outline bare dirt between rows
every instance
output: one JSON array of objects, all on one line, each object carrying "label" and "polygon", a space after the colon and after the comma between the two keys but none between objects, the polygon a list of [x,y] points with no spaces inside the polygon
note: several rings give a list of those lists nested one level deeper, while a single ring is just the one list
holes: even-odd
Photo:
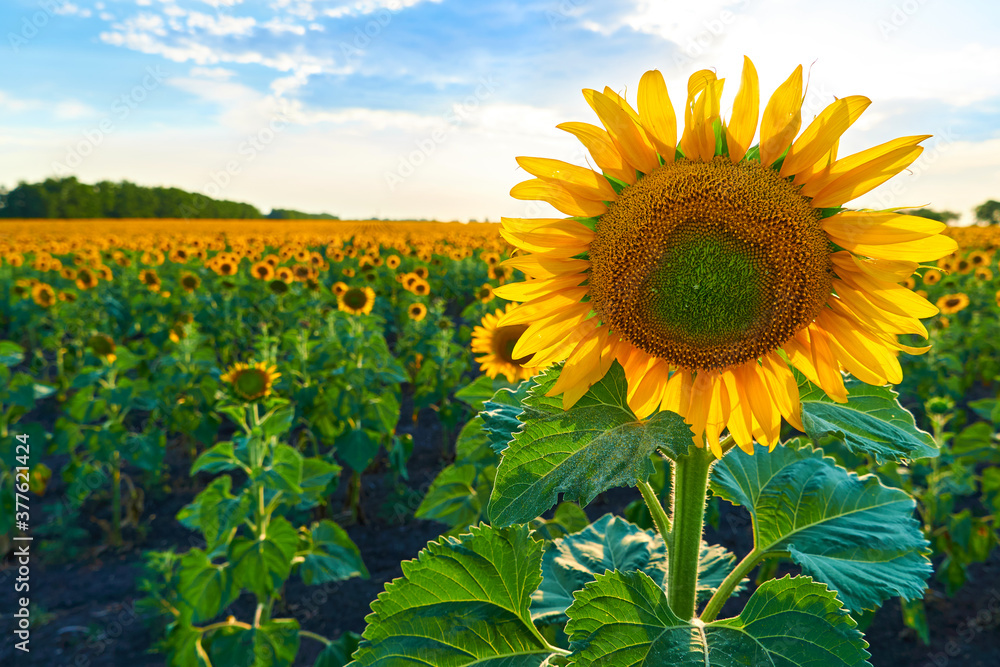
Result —
[{"label": "bare dirt between rows", "polygon": [[[143,550],[185,549],[198,544],[197,536],[176,522],[175,513],[195,496],[206,480],[187,478],[184,466],[190,463],[176,460],[172,466],[172,492],[147,499],[146,517],[152,516],[144,541],[119,551],[99,550],[99,531],[92,532],[93,542],[74,562],[60,565],[44,564],[36,552],[31,563],[30,593],[37,621],[43,611],[49,618],[31,631],[30,654],[15,650],[11,612],[20,593],[14,593],[15,567],[10,557],[0,567],[0,665],[60,667],[149,667],[165,665],[164,655],[148,652],[156,637],[135,609]],[[410,518],[400,525],[392,517],[415,511],[430,481],[446,463],[455,438],[445,447],[440,425],[431,411],[423,412],[417,425],[399,429],[412,432],[416,441],[405,486],[397,487],[384,467],[364,476],[362,506],[367,523],[344,526],[360,550],[371,576],[368,580],[357,579],[309,588],[293,577],[285,591],[284,605],[275,607],[274,617],[296,617],[302,628],[333,639],[346,631],[363,632],[371,601],[384,589],[385,584],[402,575],[400,563],[413,558],[445,529],[444,525]],[[925,646],[903,625],[897,599],[880,608],[866,633],[874,667],[995,667],[1000,664],[1000,551],[995,550],[989,562],[970,568],[972,581],[953,598],[945,597],[941,586],[933,581],[927,609],[933,644]],[[722,504],[718,530],[708,526],[706,540],[722,544],[740,556],[750,551],[749,519],[743,510]],[[622,514],[626,505],[639,497],[634,489],[617,489],[601,495],[585,511],[593,521],[608,512]],[[312,639],[303,639],[296,665],[311,666],[322,646]],[[232,606],[231,613],[244,620],[252,615],[253,601],[247,593]],[[726,604],[722,617],[737,614],[749,596],[748,592]],[[346,476],[331,504],[334,509],[342,505]],[[32,509],[44,521],[45,504]],[[59,492],[56,480],[48,496]],[[796,571],[789,566],[778,574]]]}]

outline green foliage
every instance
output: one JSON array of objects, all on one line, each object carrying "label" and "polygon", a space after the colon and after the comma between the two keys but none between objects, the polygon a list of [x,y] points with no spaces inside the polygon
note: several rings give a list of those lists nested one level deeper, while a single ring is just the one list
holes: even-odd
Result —
[{"label": "green foliage", "polygon": [[[545,552],[542,563],[543,583],[532,596],[531,615],[536,623],[566,622],[566,609],[574,602],[574,595],[606,570],[627,572],[643,571],[666,592],[667,572],[666,546],[661,536],[652,531],[644,531],[621,518],[607,514],[582,530],[553,541]],[[699,566],[699,600],[708,600],[735,565],[735,556],[719,545],[710,546],[703,541]],[[734,589],[734,594],[743,589],[742,583]]]},{"label": "green foliage", "polygon": [[600,492],[619,486],[631,486],[646,479],[654,470],[648,457],[658,448],[675,456],[686,451],[691,442],[690,429],[677,414],[665,412],[658,413],[645,422],[637,420],[628,407],[625,399],[626,383],[623,369],[616,362],[604,378],[600,381],[568,411],[563,410],[561,397],[551,398],[545,396],[558,377],[558,366],[536,377],[537,385],[531,389],[525,402],[524,427],[503,452],[489,508],[490,519],[497,525],[510,525],[519,521],[528,521],[556,504],[558,494],[586,505]]},{"label": "green foliage", "polygon": [[889,459],[896,461],[909,460],[937,455],[937,448],[930,434],[916,427],[913,416],[900,405],[897,399],[898,394],[888,387],[876,387],[852,378],[845,379],[848,396],[847,403],[836,403],[798,372],[803,427],[807,435],[817,442],[827,436],[833,436],[841,441],[853,452],[870,454],[879,462]]},{"label": "green foliage", "polygon": [[580,593],[568,612],[571,621],[566,625],[573,647],[574,664],[583,667],[606,664],[733,667],[749,665],[785,665],[790,666],[823,665],[853,667],[868,665],[867,644],[833,593],[806,577],[786,578],[766,582],[753,593],[740,617],[708,623],[682,621],[670,610],[663,590],[642,571],[621,572],[601,574]]},{"label": "green foliage", "polygon": [[925,580],[933,568],[924,554],[928,546],[913,515],[914,500],[901,490],[884,486],[876,476],[859,477],[834,463],[832,459],[808,446],[797,448],[792,444],[767,453],[767,447],[757,446],[753,457],[737,449],[718,462],[712,476],[711,491],[724,499],[747,508],[753,517],[755,551],[761,556],[783,551],[809,575],[833,588],[850,610],[876,609],[887,597],[921,598],[926,585]]},{"label": "green foliage", "polygon": [[402,563],[403,578],[393,581],[372,605],[372,613],[353,664],[358,666],[388,664],[393,656],[411,656],[425,663],[447,667],[476,664],[541,665],[551,653],[534,628],[529,612],[531,594],[540,583],[541,544],[532,540],[526,526],[498,529],[480,526],[457,538],[451,537],[429,543],[416,559]]}]

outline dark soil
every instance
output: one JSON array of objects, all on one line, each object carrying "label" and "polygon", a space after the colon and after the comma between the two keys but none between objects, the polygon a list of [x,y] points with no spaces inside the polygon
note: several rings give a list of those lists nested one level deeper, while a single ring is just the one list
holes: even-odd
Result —
[{"label": "dark soil", "polygon": [[[174,548],[180,552],[199,544],[198,537],[175,520],[176,512],[193,498],[208,479],[190,479],[185,472],[191,463],[174,450],[170,455],[171,492],[151,492],[145,503],[146,533],[126,532],[127,545],[118,551],[102,548],[102,534],[96,524],[88,526],[91,542],[66,557],[67,564],[46,563],[37,552],[39,541],[33,541],[29,593],[33,607],[30,654],[15,650],[11,612],[22,593],[14,593],[16,566],[10,557],[0,565],[0,666],[36,665],[48,667],[162,666],[165,657],[150,651],[158,632],[142,619],[134,604],[143,594],[136,588],[142,569],[142,551]],[[413,433],[416,445],[408,466],[409,480],[398,486],[383,465],[363,477],[362,506],[365,523],[349,524],[347,516],[336,516],[359,548],[372,578],[307,587],[295,578],[287,584],[284,606],[275,608],[274,617],[296,617],[302,628],[333,639],[346,631],[363,632],[370,604],[391,580],[401,576],[400,562],[411,559],[444,529],[443,525],[411,518],[432,479],[446,463],[448,450],[434,414],[425,410],[416,427],[399,429]],[[878,611],[866,632],[874,667],[997,667],[1000,663],[1000,550],[995,550],[989,562],[970,568],[971,582],[952,598],[947,598],[935,581],[928,599],[928,620],[933,643],[925,647],[902,622],[898,600],[891,601]],[[751,550],[750,522],[744,510],[722,503],[718,531],[708,526],[706,540],[722,544],[740,556]],[[607,512],[621,514],[627,504],[639,496],[633,489],[617,489],[601,495],[585,511],[593,521]],[[311,666],[322,645],[310,639],[303,639],[296,665]],[[31,512],[43,519],[60,491],[57,473],[43,502]],[[253,599],[247,594],[233,605],[231,613],[242,620],[252,616]],[[749,592],[728,602],[721,616],[737,615]],[[340,509],[347,480],[345,476],[330,506]],[[98,518],[107,508],[92,507]]]}]

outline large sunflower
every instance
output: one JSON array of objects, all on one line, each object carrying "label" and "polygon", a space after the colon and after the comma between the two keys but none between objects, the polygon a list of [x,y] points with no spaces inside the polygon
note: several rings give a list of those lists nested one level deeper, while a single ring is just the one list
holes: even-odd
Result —
[{"label": "large sunflower", "polygon": [[838,99],[821,112],[801,134],[802,70],[800,65],[767,102],[761,119],[759,144],[752,146],[758,124],[758,84],[755,66],[747,58],[729,121],[720,117],[721,79],[707,69],[690,77],[681,136],[662,75],[654,69],[641,77],[637,111],[610,89],[582,91],[605,128],[577,122],[558,125],[581,140],[602,172],[546,158],[517,158],[522,168],[536,177],[511,189],[514,198],[549,202],[568,219],[503,219],[502,236],[525,253],[503,263],[526,274],[528,281],[496,288],[496,296],[525,303],[498,324],[528,325],[511,354],[536,366],[567,360],[551,395],[561,394],[568,409],[618,360],[626,370],[629,406],[642,419],[661,409],[677,412],[692,426],[696,442],[721,455],[720,436],[727,429],[741,448],[752,453],[754,439],[772,447],[778,442],[781,417],[801,429],[798,390],[790,365],[796,368],[837,402],[847,401],[841,368],[869,384],[897,383],[903,378],[895,353],[926,351],[898,343],[897,334],[928,334],[919,319],[936,314],[937,307],[900,285],[922,262],[953,253],[957,244],[941,234],[943,223],[889,211],[847,211],[840,207],[889,179],[917,159],[927,135],[902,137],[838,160],[838,139],[871,103],[861,95]]},{"label": "large sunflower", "polygon": [[493,378],[502,373],[510,383],[522,381],[535,375],[538,369],[525,367],[524,363],[529,360],[530,355],[514,356],[513,352],[519,340],[528,327],[524,324],[516,324],[502,327],[499,323],[504,314],[514,312],[516,304],[507,304],[506,309],[498,309],[492,314],[488,313],[481,319],[481,324],[473,329],[471,347],[473,352],[484,355],[475,358],[480,364],[480,368],[488,377]]}]

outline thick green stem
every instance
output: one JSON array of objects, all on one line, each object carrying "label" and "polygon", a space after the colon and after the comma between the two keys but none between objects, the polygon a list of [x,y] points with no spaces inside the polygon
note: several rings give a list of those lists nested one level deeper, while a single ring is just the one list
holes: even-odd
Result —
[{"label": "thick green stem", "polygon": [[692,448],[687,455],[678,458],[674,465],[672,529],[668,555],[668,576],[667,587],[669,604],[673,612],[684,621],[694,618],[700,553],[703,529],[709,471],[715,458],[707,448]]},{"label": "thick green stem", "polygon": [[650,512],[653,521],[665,543],[669,545],[670,535],[670,520],[663,508],[655,491],[648,481],[639,483],[638,488]]}]

